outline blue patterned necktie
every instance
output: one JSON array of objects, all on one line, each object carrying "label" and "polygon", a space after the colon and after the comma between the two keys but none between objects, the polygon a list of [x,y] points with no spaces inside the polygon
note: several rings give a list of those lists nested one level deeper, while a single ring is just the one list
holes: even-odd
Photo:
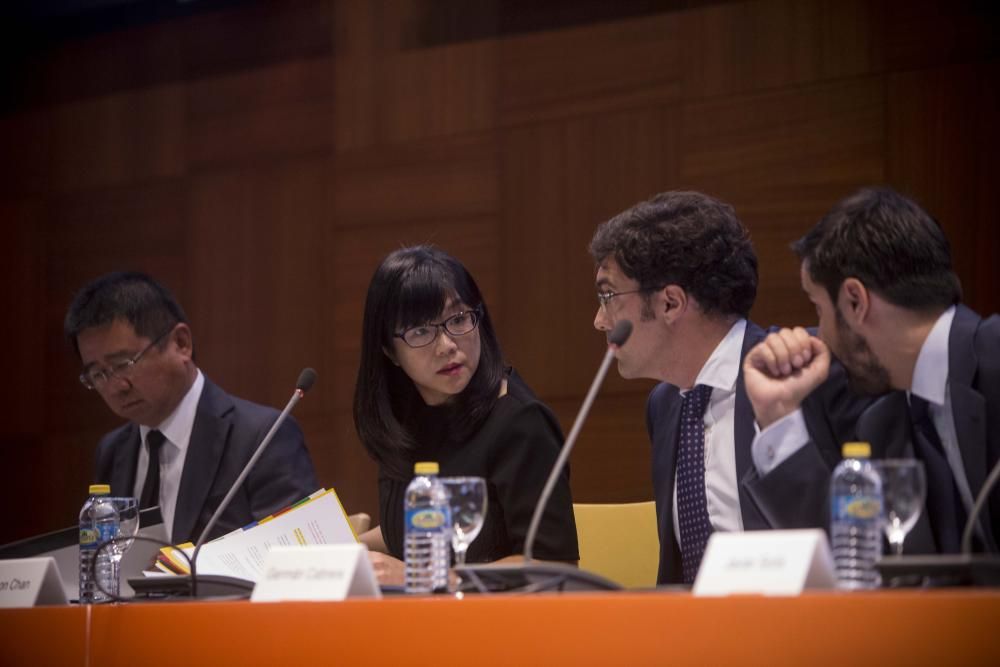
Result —
[{"label": "blue patterned necktie", "polygon": [[708,514],[705,481],[704,426],[703,418],[712,390],[710,386],[698,385],[684,395],[682,403],[678,447],[677,480],[677,500],[683,579],[685,583],[693,583],[709,538],[713,530]]}]

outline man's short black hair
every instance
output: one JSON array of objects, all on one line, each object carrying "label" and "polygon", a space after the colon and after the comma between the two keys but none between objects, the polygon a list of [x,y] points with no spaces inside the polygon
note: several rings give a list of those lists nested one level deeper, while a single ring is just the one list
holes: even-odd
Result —
[{"label": "man's short black hair", "polygon": [[947,307],[961,300],[961,284],[952,267],[949,244],[940,224],[914,202],[888,187],[864,188],[836,204],[807,234],[793,244],[792,248],[805,264],[811,280],[825,288],[834,304],[844,279],[853,277],[894,305],[917,311],[936,311]]},{"label": "man's short black hair", "polygon": [[64,333],[79,357],[78,336],[86,329],[108,325],[117,320],[125,321],[132,326],[137,335],[154,341],[178,323],[187,321],[186,315],[168,290],[146,274],[135,272],[115,272],[103,276],[86,285],[75,296],[68,310],[64,323]]},{"label": "man's short black hair", "polygon": [[747,317],[755,299],[758,282],[757,259],[751,243],[749,233],[728,204],[698,192],[671,191],[662,193],[623,212],[599,226],[590,244],[590,253],[598,264],[612,257],[624,274],[644,288],[657,289],[673,284],[681,287],[696,300],[706,314]]}]

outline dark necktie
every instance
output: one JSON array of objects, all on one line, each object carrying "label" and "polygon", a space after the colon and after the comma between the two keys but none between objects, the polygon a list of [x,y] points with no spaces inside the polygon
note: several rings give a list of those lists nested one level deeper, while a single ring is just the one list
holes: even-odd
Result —
[{"label": "dark necktie", "polygon": [[927,401],[911,393],[910,400],[910,413],[913,429],[914,451],[924,464],[927,478],[927,494],[926,509],[936,539],[939,553],[957,553],[960,548],[960,536],[965,524],[966,512],[958,492],[952,471],[944,451],[942,443],[929,413]]},{"label": "dark necktie", "polygon": [[682,403],[678,448],[677,479],[677,500],[683,579],[685,583],[693,583],[708,541],[713,529],[709,519],[705,483],[704,427],[703,418],[712,390],[710,386],[698,385],[684,395]]},{"label": "dark necktie", "polygon": [[160,468],[159,461],[159,453],[166,436],[156,430],[151,430],[147,435],[146,440],[149,451],[149,459],[146,476],[142,489],[142,493],[140,501],[140,510],[159,505]]}]

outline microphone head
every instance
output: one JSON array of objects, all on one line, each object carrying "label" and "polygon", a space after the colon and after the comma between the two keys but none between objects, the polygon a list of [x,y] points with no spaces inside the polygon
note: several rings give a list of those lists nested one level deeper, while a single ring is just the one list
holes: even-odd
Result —
[{"label": "microphone head", "polygon": [[620,347],[628,340],[633,328],[632,322],[628,320],[618,321],[608,336],[608,341],[610,345],[614,345]]},{"label": "microphone head", "polygon": [[316,380],[317,374],[315,370],[311,368],[304,368],[300,374],[297,382],[296,389],[304,393],[307,392],[312,386]]}]

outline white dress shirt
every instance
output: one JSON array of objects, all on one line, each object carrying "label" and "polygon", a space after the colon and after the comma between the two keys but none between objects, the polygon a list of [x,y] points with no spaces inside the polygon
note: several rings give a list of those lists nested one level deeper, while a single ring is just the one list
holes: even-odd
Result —
[{"label": "white dress shirt", "polygon": [[[713,388],[704,417],[705,439],[705,478],[708,514],[713,528],[718,531],[742,531],[743,525],[739,502],[735,450],[735,394],[742,356],[742,348],[747,324],[745,319],[740,319],[731,328],[712,353],[695,380],[695,385],[707,385]],[[675,537],[680,544],[677,501],[677,487],[675,470],[673,506],[673,521]],[[681,390],[682,395],[690,390]]]},{"label": "white dress shirt", "polygon": [[[204,385],[204,377],[199,369],[196,378],[178,406],[157,428],[166,437],[159,451],[160,478],[159,495],[159,505],[169,541],[171,536],[181,478],[198,405]],[[142,442],[139,452],[136,480],[134,491],[136,498],[140,498],[149,464],[149,449],[146,436],[152,429],[141,424],[140,431]]]},{"label": "white dress shirt", "polygon": [[[953,305],[941,314],[922,345],[915,364],[910,390],[907,394],[907,400],[912,393],[928,401],[928,410],[943,447],[959,492],[967,511],[971,510],[973,499],[959,449],[948,382],[949,372],[949,337],[956,309]],[[770,425],[759,433],[753,442],[752,457],[758,473],[762,478],[809,441],[809,434],[800,408]]]}]

